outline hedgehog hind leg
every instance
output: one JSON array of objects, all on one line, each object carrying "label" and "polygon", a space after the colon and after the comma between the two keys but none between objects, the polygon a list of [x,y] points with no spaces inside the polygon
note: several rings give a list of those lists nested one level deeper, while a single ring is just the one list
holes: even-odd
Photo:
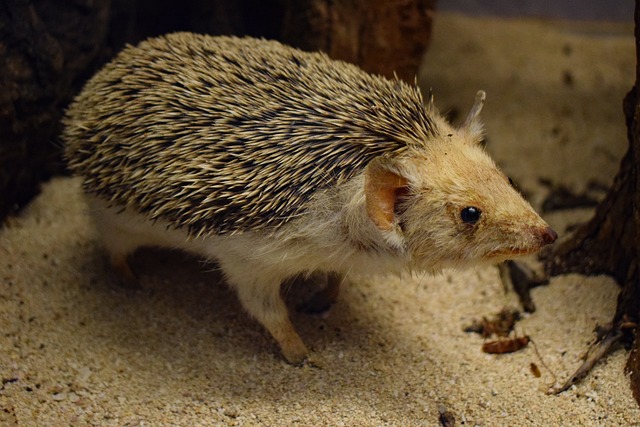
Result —
[{"label": "hedgehog hind leg", "polygon": [[103,201],[97,197],[88,195],[87,197],[93,222],[101,237],[101,241],[109,256],[110,262],[122,285],[128,288],[140,288],[139,279],[130,265],[130,258],[137,249],[148,244],[139,226],[135,228],[136,220],[129,215],[116,208],[110,207]]},{"label": "hedgehog hind leg", "polygon": [[265,270],[257,266],[227,262],[219,260],[229,284],[235,288],[241,303],[247,312],[265,327],[278,344],[284,357],[290,364],[301,365],[307,360],[309,352],[302,340],[292,325],[286,305],[280,293],[281,277],[270,277],[266,274],[261,274]]},{"label": "hedgehog hind leg", "polygon": [[102,243],[108,254],[111,265],[120,280],[120,284],[124,287],[129,288],[140,288],[139,278],[131,267],[130,261],[133,254],[139,247],[144,246],[129,233],[116,227],[110,227],[107,229],[97,226],[102,235]]}]

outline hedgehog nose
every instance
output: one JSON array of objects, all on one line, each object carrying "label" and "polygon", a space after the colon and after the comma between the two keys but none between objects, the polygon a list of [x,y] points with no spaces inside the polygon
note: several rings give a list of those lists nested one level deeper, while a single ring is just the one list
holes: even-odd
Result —
[{"label": "hedgehog nose", "polygon": [[556,232],[550,227],[547,226],[546,228],[542,230],[541,235],[540,235],[544,245],[549,244],[550,244],[556,241],[556,240],[558,236]]}]

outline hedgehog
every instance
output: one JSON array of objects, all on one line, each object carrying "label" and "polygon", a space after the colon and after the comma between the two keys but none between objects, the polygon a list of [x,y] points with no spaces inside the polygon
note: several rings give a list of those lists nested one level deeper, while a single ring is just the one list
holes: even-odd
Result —
[{"label": "hedgehog", "polygon": [[64,120],[65,157],[72,173],[81,176],[90,211],[114,268],[127,280],[137,279],[129,264],[129,256],[140,247],[155,246],[179,249],[216,262],[246,311],[270,332],[288,363],[301,364],[310,353],[294,328],[281,293],[281,284],[291,278],[319,274],[326,276],[327,286],[312,298],[311,306],[321,310],[332,305],[347,275],[398,274],[421,271],[430,272],[497,262],[535,252],[556,240],[557,235],[531,207],[482,148],[483,128],[479,115],[486,95],[481,91],[462,126],[452,127],[429,101],[425,102],[417,85],[369,74],[356,66],[329,58],[325,53],[301,51],[274,41],[245,37],[209,36],[182,32],[151,38],[135,46],[127,46],[90,80],[68,108]]}]

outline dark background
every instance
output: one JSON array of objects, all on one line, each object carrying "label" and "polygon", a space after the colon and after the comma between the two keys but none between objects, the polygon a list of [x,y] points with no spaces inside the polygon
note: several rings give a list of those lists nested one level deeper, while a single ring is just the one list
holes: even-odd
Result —
[{"label": "dark background", "polygon": [[508,17],[513,16],[521,16],[545,18],[556,18],[576,20],[621,21],[633,22],[634,10],[634,2],[629,0],[495,0],[441,0],[438,4],[438,11],[454,11],[477,15],[487,15]]}]

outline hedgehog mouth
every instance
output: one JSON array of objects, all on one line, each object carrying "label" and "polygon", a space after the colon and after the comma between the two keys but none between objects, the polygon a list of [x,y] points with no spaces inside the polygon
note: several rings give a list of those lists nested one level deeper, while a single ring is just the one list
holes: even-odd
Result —
[{"label": "hedgehog mouth", "polygon": [[547,227],[540,229],[536,229],[532,239],[528,243],[522,243],[518,245],[506,246],[489,252],[487,256],[491,258],[501,258],[505,259],[532,254],[537,252],[547,245],[555,242],[557,238],[557,234],[554,230],[547,226]]},{"label": "hedgehog mouth", "polygon": [[536,252],[541,248],[537,247],[510,247],[506,248],[495,250],[488,253],[487,258],[505,258],[518,257],[528,255]]}]

